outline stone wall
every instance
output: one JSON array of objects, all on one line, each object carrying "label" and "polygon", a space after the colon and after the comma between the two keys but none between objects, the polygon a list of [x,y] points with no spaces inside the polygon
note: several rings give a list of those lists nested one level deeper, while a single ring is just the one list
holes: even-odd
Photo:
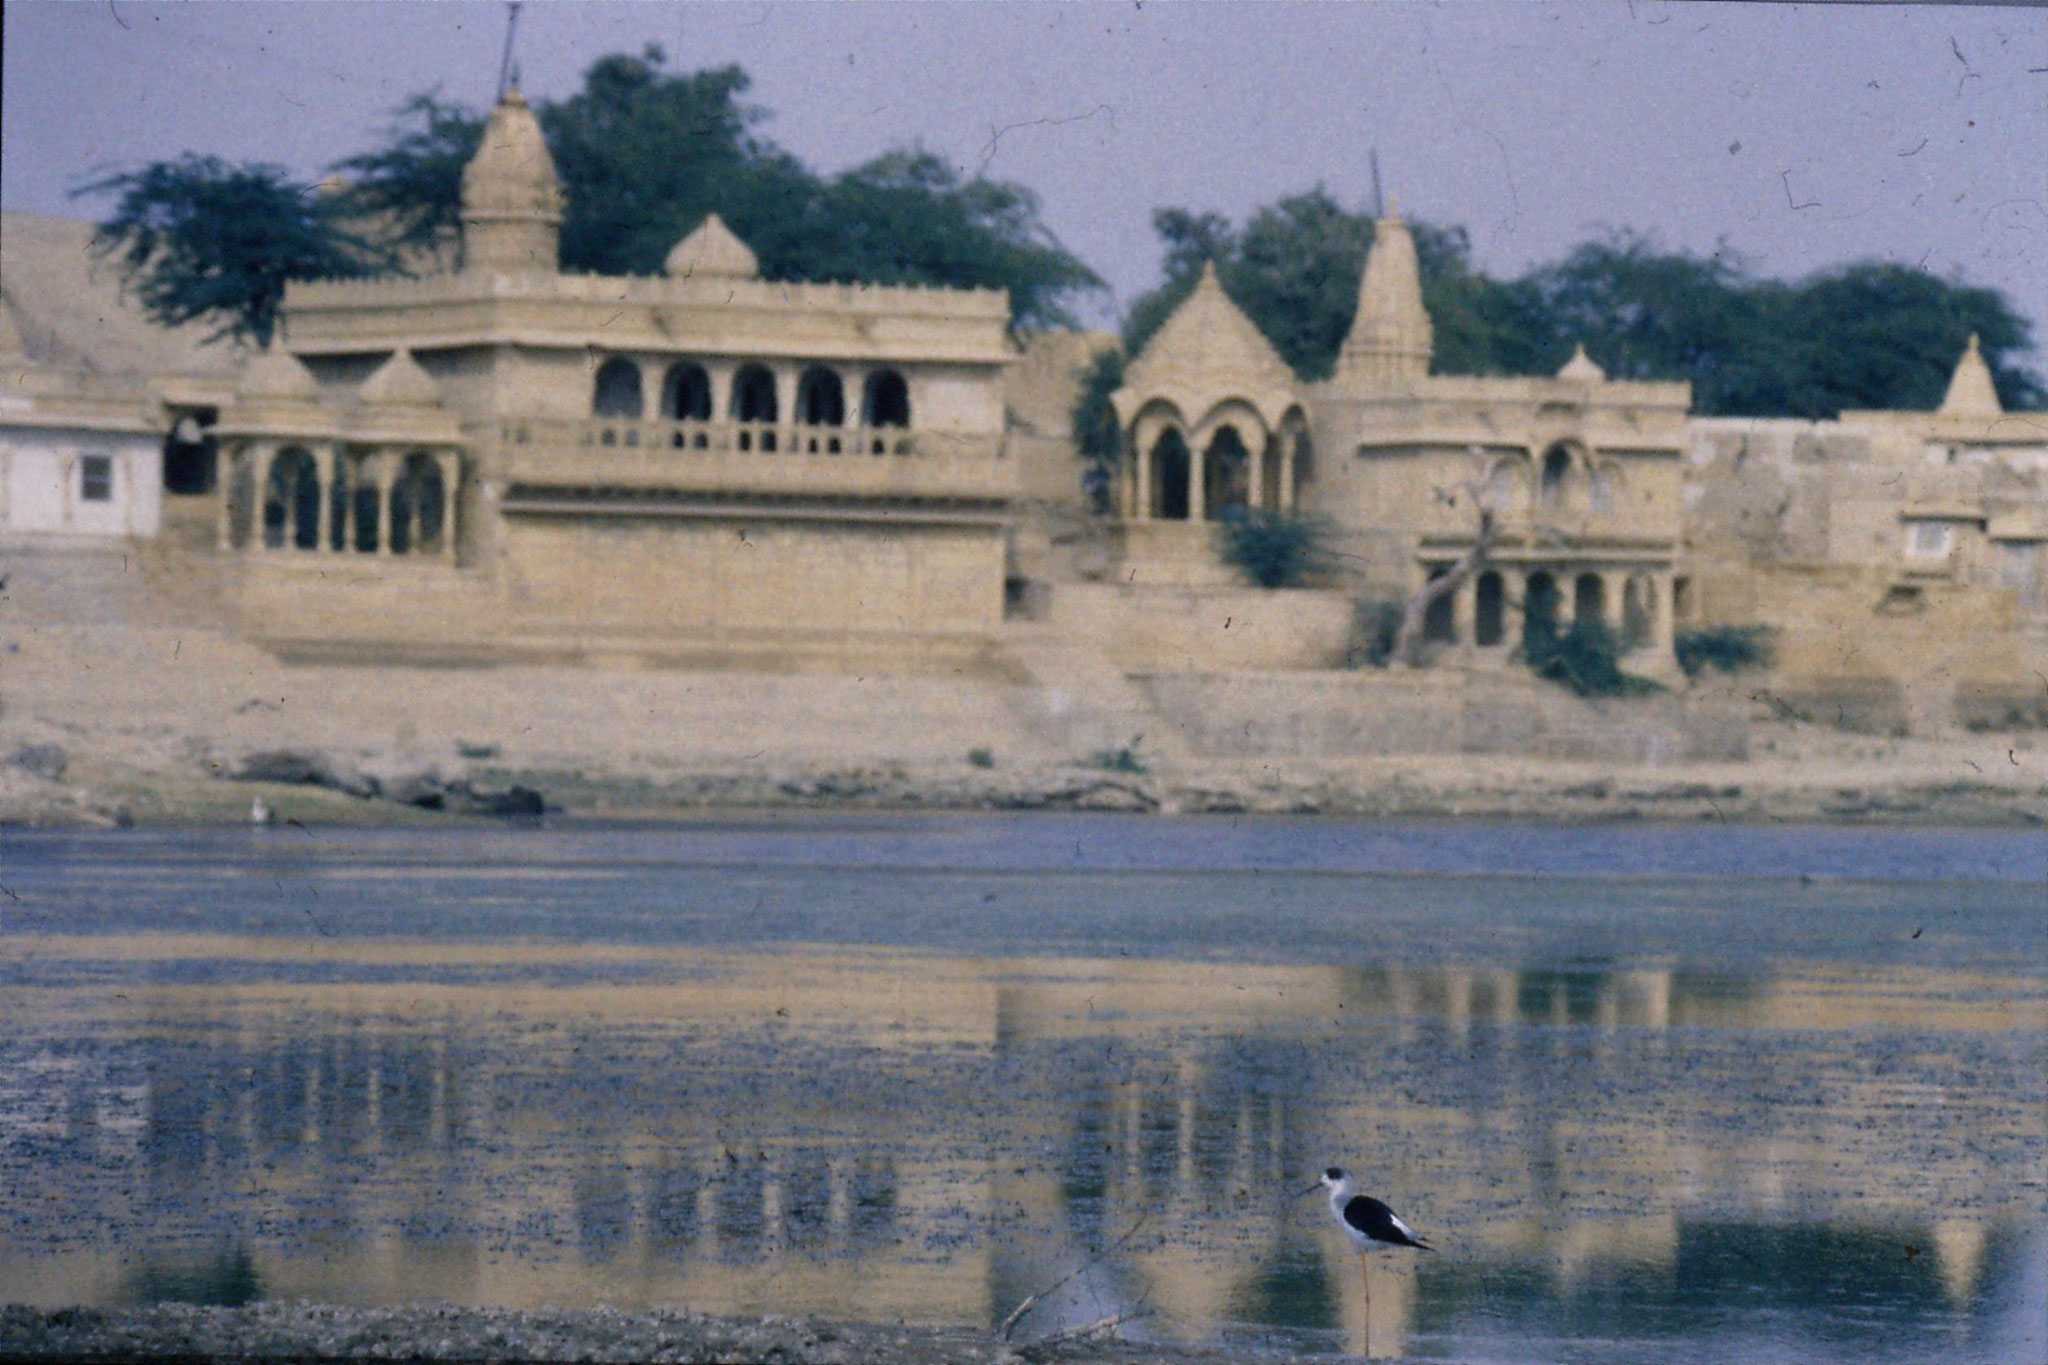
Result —
[{"label": "stone wall", "polygon": [[1394,755],[1499,755],[1565,760],[1657,764],[1694,760],[1733,760],[1747,757],[1747,718],[1742,707],[1680,696],[1589,701],[1526,677],[1451,674],[1443,672],[1358,670],[1345,672],[1150,674],[1139,679],[1170,728],[1197,756],[1223,759],[1336,760]]},{"label": "stone wall", "polygon": [[302,658],[462,663],[520,659],[717,663],[720,655],[766,667],[932,672],[984,660],[1001,620],[1002,540],[996,527],[865,525],[771,519],[508,517],[484,561],[460,566],[428,557],[273,552],[249,554],[239,566],[238,602],[243,629],[258,640]]},{"label": "stone wall", "polygon": [[1251,669],[1326,669],[1341,664],[1351,640],[1353,604],[1346,594],[1314,590],[1268,590],[1246,587],[1183,588],[1165,585],[1059,584],[1052,591],[1047,620],[1129,671],[1164,671]]}]

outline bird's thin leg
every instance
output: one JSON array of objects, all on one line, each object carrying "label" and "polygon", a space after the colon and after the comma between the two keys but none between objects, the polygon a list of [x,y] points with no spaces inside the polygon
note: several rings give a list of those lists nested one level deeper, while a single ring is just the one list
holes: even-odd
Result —
[{"label": "bird's thin leg", "polygon": [[1365,1356],[1370,1359],[1373,1355],[1370,1274],[1369,1272],[1370,1260],[1368,1252],[1361,1250],[1361,1266],[1364,1289],[1364,1320]]}]

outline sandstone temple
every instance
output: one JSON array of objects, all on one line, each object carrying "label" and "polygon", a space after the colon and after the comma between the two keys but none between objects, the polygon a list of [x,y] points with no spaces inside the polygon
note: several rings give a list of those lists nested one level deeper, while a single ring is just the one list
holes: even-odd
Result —
[{"label": "sandstone temple", "polygon": [[[87,270],[83,226],[8,214],[0,351],[0,531],[10,548],[121,542],[182,558],[236,633],[291,661],[402,665],[531,662],[1030,678],[1105,692],[1142,683],[1161,706],[1202,679],[1354,674],[1359,603],[1400,601],[1485,551],[1426,614],[1427,671],[1443,679],[1508,676],[1529,621],[1605,621],[1628,645],[1630,670],[1674,685],[1679,632],[1714,624],[1768,626],[1780,641],[1774,698],[1876,730],[2048,722],[2048,448],[2048,418],[2003,412],[1973,341],[1938,412],[1847,412],[1831,423],[1697,418],[1687,384],[1611,380],[1582,350],[1554,375],[1505,378],[1436,374],[1413,237],[1397,213],[1381,218],[1335,373],[1303,382],[1209,272],[1127,369],[1113,403],[1124,446],[1111,488],[1091,499],[1067,424],[1082,368],[1109,339],[1074,333],[1017,339],[1002,291],[767,281],[747,246],[714,215],[674,245],[659,279],[563,274],[558,261],[562,190],[535,117],[515,90],[498,105],[462,182],[460,255],[415,277],[290,285],[274,345],[249,358],[144,325]],[[1218,554],[1218,525],[1240,507],[1311,514],[1331,530],[1329,565],[1306,588],[1255,589]]]}]

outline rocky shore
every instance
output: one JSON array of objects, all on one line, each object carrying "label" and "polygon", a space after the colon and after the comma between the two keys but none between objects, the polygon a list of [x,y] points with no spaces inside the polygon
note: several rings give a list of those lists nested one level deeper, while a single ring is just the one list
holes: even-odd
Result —
[{"label": "rocky shore", "polygon": [[1109,1327],[1030,1342],[1007,1342],[993,1332],[962,1328],[833,1323],[781,1317],[725,1318],[675,1311],[626,1312],[612,1309],[523,1311],[425,1306],[382,1309],[271,1302],[230,1308],[169,1304],[135,1308],[42,1310],[14,1305],[0,1310],[0,1359],[181,1360],[324,1360],[778,1362],[782,1365],[1003,1365],[1063,1361],[1114,1361],[1122,1365],[1214,1365],[1246,1354],[1124,1341]]},{"label": "rocky shore", "polygon": [[1455,761],[1392,758],[1318,764],[1221,762],[1154,768],[1137,757],[1091,765],[847,764],[762,771],[674,768],[655,771],[602,766],[509,766],[490,757],[342,754],[316,749],[267,749],[223,756],[195,746],[180,761],[139,764],[88,746],[73,750],[48,740],[0,751],[0,825],[69,828],[218,826],[263,821],[334,825],[411,825],[502,819],[665,820],[742,809],[949,811],[1085,810],[1156,814],[1286,814],[1418,819],[1627,820],[2037,827],[2048,823],[2048,787],[2030,779],[2041,761],[2002,742],[1972,739],[1927,756],[1790,753],[1783,758],[1651,767],[1476,758]]}]

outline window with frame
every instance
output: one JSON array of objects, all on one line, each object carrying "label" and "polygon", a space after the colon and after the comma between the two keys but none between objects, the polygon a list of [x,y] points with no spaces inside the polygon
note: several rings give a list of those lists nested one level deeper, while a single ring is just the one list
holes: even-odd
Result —
[{"label": "window with frame", "polygon": [[86,502],[110,502],[113,498],[113,461],[110,455],[84,455],[80,461],[80,500]]},{"label": "window with frame", "polygon": [[1953,545],[1953,525],[1943,521],[1914,521],[1906,524],[1906,552],[1909,557],[1920,559],[1942,558],[1949,554]]}]

